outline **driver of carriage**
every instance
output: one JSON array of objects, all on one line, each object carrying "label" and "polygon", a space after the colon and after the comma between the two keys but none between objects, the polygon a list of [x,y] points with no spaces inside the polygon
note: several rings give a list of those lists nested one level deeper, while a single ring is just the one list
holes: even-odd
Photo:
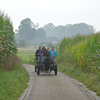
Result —
[{"label": "driver of carriage", "polygon": [[40,45],[38,50],[37,48],[35,55],[37,59],[38,62],[39,59],[39,55],[41,59],[42,62],[42,52],[41,47]]},{"label": "driver of carriage", "polygon": [[52,46],[52,49],[50,51],[50,57],[51,55],[53,62],[56,56],[57,56],[57,52],[54,50],[54,46]]},{"label": "driver of carriage", "polygon": [[43,43],[42,50],[42,55],[45,56],[46,56],[47,49],[46,49],[44,44]]}]

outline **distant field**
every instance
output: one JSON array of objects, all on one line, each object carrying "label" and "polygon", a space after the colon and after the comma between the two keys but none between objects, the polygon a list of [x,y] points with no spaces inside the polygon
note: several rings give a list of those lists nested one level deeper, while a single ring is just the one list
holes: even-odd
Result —
[{"label": "distant field", "polygon": [[28,54],[33,53],[34,54],[36,50],[18,50],[18,53],[30,53]]},{"label": "distant field", "polygon": [[19,50],[30,50],[28,51],[33,50],[37,50],[38,48],[38,46],[27,46],[29,47],[21,48],[16,48]]},{"label": "distant field", "polygon": [[17,54],[20,58],[22,61],[22,63],[27,64],[35,64],[35,53],[36,49],[31,47],[32,48],[28,47],[30,48],[26,47],[28,48],[18,48],[18,53]]}]

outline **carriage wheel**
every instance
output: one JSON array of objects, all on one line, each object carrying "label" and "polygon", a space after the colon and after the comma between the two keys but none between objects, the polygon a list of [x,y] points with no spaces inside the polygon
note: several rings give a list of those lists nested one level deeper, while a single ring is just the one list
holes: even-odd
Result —
[{"label": "carriage wheel", "polygon": [[57,75],[57,64],[55,67],[55,75]]},{"label": "carriage wheel", "polygon": [[35,64],[35,71],[36,73],[37,66]]},{"label": "carriage wheel", "polygon": [[40,73],[39,66],[38,68],[37,75],[41,74]]}]

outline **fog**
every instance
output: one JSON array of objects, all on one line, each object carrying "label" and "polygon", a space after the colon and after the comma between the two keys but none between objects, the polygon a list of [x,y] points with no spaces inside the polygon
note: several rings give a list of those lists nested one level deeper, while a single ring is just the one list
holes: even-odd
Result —
[{"label": "fog", "polygon": [[49,46],[55,45],[61,41],[64,37],[69,38],[70,38],[80,35],[86,35],[93,34],[95,31],[94,27],[85,23],[81,23],[73,24],[74,25],[70,24],[62,25],[55,26],[53,23],[49,23],[40,28],[39,29],[39,24],[34,24],[34,22],[32,22],[30,18],[27,18],[23,19],[20,23],[19,28],[18,26],[18,30],[16,30],[16,35],[15,35],[17,43],[19,44],[19,48],[20,47],[24,44],[22,43],[26,43],[29,46],[33,46],[31,45],[37,46],[45,44],[45,45],[51,47]]},{"label": "fog", "polygon": [[[27,43],[27,45],[33,45],[51,44],[51,45],[56,44],[60,41],[65,37],[73,37],[77,35],[88,35],[98,31],[100,31],[100,14],[99,12],[100,8],[99,3],[100,5],[100,0],[4,0],[0,1],[0,8],[2,12],[3,10],[5,14],[7,13],[9,17],[10,16],[12,23],[13,21],[14,30],[16,34],[16,40],[18,44],[21,41],[23,41]],[[27,22],[28,20],[29,22],[29,23]]]},{"label": "fog", "polygon": [[94,27],[96,31],[100,31],[100,15],[99,10],[100,12],[100,5],[99,7],[100,1],[100,0],[4,0],[0,1],[0,9],[6,13],[10,16],[14,26],[14,30],[17,29],[21,21],[26,18],[30,18],[35,24],[38,23],[39,23],[39,27],[43,27],[45,25],[49,23],[53,23],[55,26],[62,25],[71,24],[82,23],[86,23],[86,24],[94,26]]}]

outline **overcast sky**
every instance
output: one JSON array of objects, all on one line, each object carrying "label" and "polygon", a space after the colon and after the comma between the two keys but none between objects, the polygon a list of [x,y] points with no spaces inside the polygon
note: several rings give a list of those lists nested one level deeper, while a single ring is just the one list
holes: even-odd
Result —
[{"label": "overcast sky", "polygon": [[57,26],[58,25],[63,25],[70,24],[81,23],[81,22],[94,26],[94,29],[95,27],[96,31],[100,31],[100,0],[0,0],[0,9],[6,13],[10,16],[13,23],[14,29],[17,29],[20,24],[20,22],[22,19],[29,18],[35,23],[33,24],[39,23],[40,28],[41,27],[45,25],[45,24],[52,23]]}]

